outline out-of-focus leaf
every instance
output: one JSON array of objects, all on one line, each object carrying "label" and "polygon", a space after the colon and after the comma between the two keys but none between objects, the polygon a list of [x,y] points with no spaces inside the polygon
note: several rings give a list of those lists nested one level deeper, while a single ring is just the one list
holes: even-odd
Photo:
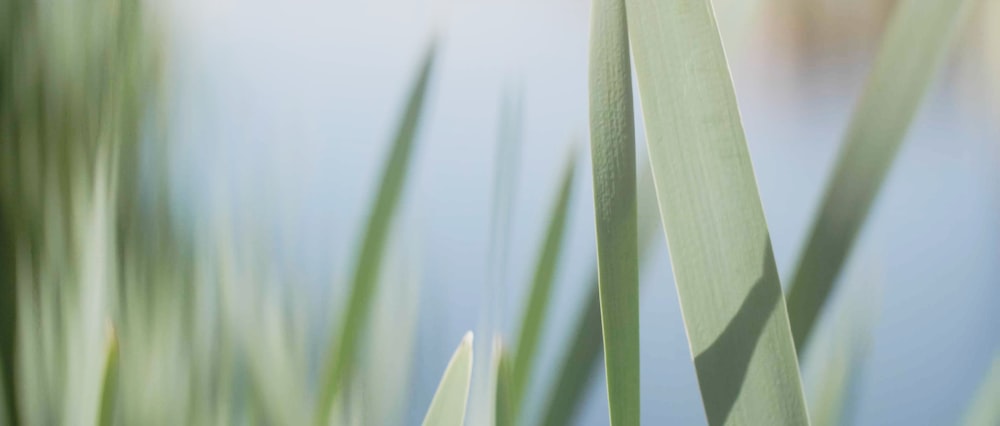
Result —
[{"label": "out-of-focus leaf", "polygon": [[634,122],[628,32],[624,0],[594,0],[592,6],[589,70],[590,127],[597,243],[598,282],[610,417],[610,423],[615,426],[638,425],[640,411],[638,278],[635,149]]},{"label": "out-of-focus leaf", "polygon": [[346,377],[354,363],[359,341],[368,318],[391,223],[404,186],[427,88],[435,55],[433,43],[425,55],[418,77],[408,100],[396,139],[384,168],[377,196],[371,209],[354,272],[344,320],[338,334],[334,336],[323,372],[317,408],[316,423],[324,425],[328,422],[332,406]]},{"label": "out-of-focus leaf", "polygon": [[[499,336],[498,331],[503,323],[502,304],[506,294],[508,257],[510,249],[509,241],[513,207],[517,185],[522,141],[522,100],[520,88],[508,90],[503,99],[500,111],[500,123],[496,142],[494,180],[490,221],[489,249],[487,263],[486,287],[482,298],[485,309],[480,311],[479,336],[493,336],[493,344],[498,345]],[[498,414],[496,406],[498,396],[496,392],[498,384],[495,365],[499,360],[499,347],[486,348],[489,339],[481,338],[474,349],[480,362],[475,365],[473,371],[473,386],[470,393],[469,412],[469,424],[482,424],[494,421]],[[510,353],[505,353],[508,370],[511,364]]]},{"label": "out-of-focus leaf", "polygon": [[995,426],[1000,425],[1000,356],[996,356],[989,371],[986,375],[982,384],[978,390],[965,415],[963,422],[964,426]]},{"label": "out-of-focus leaf", "polygon": [[101,398],[100,411],[98,419],[98,425],[103,426],[109,426],[113,424],[115,407],[118,393],[118,360],[119,356],[118,345],[118,338],[113,328],[109,327],[109,334],[107,347]]},{"label": "out-of-focus leaf", "polygon": [[855,240],[868,214],[910,124],[956,32],[974,0],[904,0],[898,3],[884,35],[880,50],[860,101],[855,109],[832,179],[829,183],[790,287],[787,300],[789,317],[796,346],[800,351],[805,347],[820,311],[825,303]]},{"label": "out-of-focus leaf", "polygon": [[562,247],[570,197],[575,170],[576,157],[575,152],[569,157],[563,172],[558,192],[550,215],[545,237],[539,253],[527,303],[522,318],[518,342],[510,374],[510,407],[512,411],[509,415],[515,420],[519,414],[519,409],[524,398],[528,380],[531,375],[536,358],[537,348],[545,322],[552,286]]},{"label": "out-of-focus leaf", "polygon": [[809,424],[796,355],[767,229],[724,51],[709,0],[626,0],[628,25],[648,143],[649,153],[681,307],[709,425],[740,424],[804,425]]},{"label": "out-of-focus leaf", "polygon": [[870,350],[877,309],[877,297],[872,297],[880,287],[880,281],[861,277],[846,287],[847,293],[841,296],[842,300],[830,307],[836,308],[830,313],[836,315],[832,324],[818,333],[816,343],[802,354],[804,361],[803,368],[810,419],[814,426],[833,426],[852,424],[852,409],[857,399],[857,391]]},{"label": "out-of-focus leaf", "polygon": [[473,338],[472,332],[467,332],[448,364],[422,424],[426,426],[461,426],[464,422],[465,413],[469,390],[473,360],[472,348]]},{"label": "out-of-focus leaf", "polygon": [[515,411],[512,407],[512,402],[510,360],[509,356],[505,353],[497,340],[494,347],[494,355],[497,359],[495,368],[496,368],[497,385],[495,410],[496,414],[496,426],[512,426],[516,424],[515,417]]}]

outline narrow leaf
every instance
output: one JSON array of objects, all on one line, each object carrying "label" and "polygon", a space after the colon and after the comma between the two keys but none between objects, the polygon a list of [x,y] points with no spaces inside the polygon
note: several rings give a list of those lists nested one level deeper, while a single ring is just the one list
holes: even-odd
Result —
[{"label": "narrow leaf", "polygon": [[808,421],[798,365],[778,276],[724,51],[709,0],[627,0],[629,33],[634,56],[651,164],[684,321],[709,424],[772,424],[805,425]]},{"label": "narrow leaf", "polygon": [[[569,346],[564,350],[559,372],[551,388],[545,413],[542,418],[542,424],[548,426],[558,426],[572,424],[573,417],[591,380],[596,372],[602,348],[601,313],[596,268],[594,274],[588,282],[587,288],[591,289],[585,306],[579,315]],[[652,176],[648,167],[643,167],[639,174],[637,191],[638,199],[637,227],[639,236],[639,260],[645,258],[656,236],[662,235],[659,230],[659,217],[652,180]]]},{"label": "narrow leaf", "polygon": [[804,370],[810,418],[814,426],[832,426],[852,424],[852,408],[856,405],[858,388],[870,350],[877,308],[872,294],[877,292],[872,289],[881,287],[878,280],[856,280],[844,290],[849,290],[845,300],[833,305],[835,317],[832,326],[817,335],[818,339],[804,354]]},{"label": "narrow leaf", "polygon": [[511,384],[512,378],[510,362],[510,358],[500,345],[495,342],[494,351],[494,355],[496,359],[496,372],[497,382],[495,411],[496,417],[496,426],[512,426],[516,424],[512,400]]},{"label": "narrow leaf", "polygon": [[597,243],[598,279],[610,418],[612,426],[639,425],[640,412],[638,277],[634,122],[628,33],[624,0],[592,0],[592,12],[589,69],[590,127]]},{"label": "narrow leaf", "polygon": [[1000,425],[1000,356],[996,356],[994,360],[991,368],[977,392],[965,416],[963,424],[967,426],[991,426]]},{"label": "narrow leaf", "polygon": [[461,426],[464,421],[466,406],[469,390],[473,360],[472,347],[473,335],[469,331],[464,337],[448,364],[422,424],[426,426]]},{"label": "narrow leaf", "polygon": [[113,327],[109,326],[109,334],[107,347],[101,398],[100,410],[98,418],[98,426],[109,426],[113,424],[115,407],[118,393],[118,365],[119,353],[117,336]]},{"label": "narrow leaf", "polygon": [[510,395],[511,399],[511,416],[516,420],[536,358],[537,348],[545,321],[552,286],[562,247],[569,203],[576,163],[574,154],[570,155],[563,172],[557,196],[550,215],[545,237],[537,261],[529,297],[522,319],[518,343],[511,371]]},{"label": "narrow leaf", "polygon": [[339,332],[334,338],[334,345],[330,348],[322,379],[317,417],[317,424],[327,424],[334,401],[351,367],[359,345],[359,339],[369,315],[389,230],[404,185],[427,87],[434,59],[435,45],[431,45],[424,58],[418,78],[407,103],[404,115],[389,157],[384,167],[378,194],[370,213],[352,281],[345,319]]},{"label": "narrow leaf", "polygon": [[974,0],[904,0],[899,3],[889,23],[865,90],[855,111],[831,181],[827,188],[788,293],[788,310],[796,347],[800,350],[804,348],[821,309],[826,301],[855,240],[868,214],[910,124],[960,24]]}]

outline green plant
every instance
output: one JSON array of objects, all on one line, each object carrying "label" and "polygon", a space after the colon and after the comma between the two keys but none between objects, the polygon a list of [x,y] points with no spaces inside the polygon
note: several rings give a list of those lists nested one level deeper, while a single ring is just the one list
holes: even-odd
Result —
[{"label": "green plant", "polygon": [[[437,51],[431,43],[404,108],[360,242],[343,318],[334,329],[317,378],[305,348],[312,335],[294,292],[275,290],[276,275],[262,255],[238,244],[226,215],[191,230],[174,223],[165,193],[164,164],[147,173],[138,169],[141,151],[165,149],[155,125],[159,92],[160,59],[140,1],[55,2],[0,0],[0,191],[0,424],[371,424],[397,404],[364,395],[384,395],[362,353],[390,351],[392,320],[379,327],[379,298],[404,290],[390,272],[391,229],[406,183]],[[786,301],[782,294],[726,59],[709,0],[594,0],[590,64],[590,125],[597,249],[595,278],[588,282],[591,293],[569,340],[541,418],[531,418],[523,408],[537,363],[568,216],[577,155],[571,153],[558,185],[514,347],[494,339],[490,368],[495,376],[495,423],[567,424],[603,352],[612,425],[639,424],[639,264],[661,224],[666,235],[694,363],[709,424],[809,424],[796,353],[801,353],[927,87],[974,0],[905,0],[899,4],[848,132],[842,153]],[[841,423],[852,368],[862,360],[871,324],[861,322],[827,336],[836,348],[813,360],[821,372],[818,396],[808,401],[814,424]],[[464,337],[450,360],[424,419],[424,425],[462,425],[474,368],[471,332]],[[501,135],[491,254],[491,277],[502,272],[516,164],[518,118],[508,116]],[[636,176],[631,59],[635,65],[652,167]],[[965,417],[966,424],[996,423],[997,362]]]}]

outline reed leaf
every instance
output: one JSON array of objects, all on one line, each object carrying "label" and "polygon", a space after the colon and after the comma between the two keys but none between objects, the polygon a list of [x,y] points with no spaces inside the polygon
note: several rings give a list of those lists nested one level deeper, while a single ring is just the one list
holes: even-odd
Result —
[{"label": "reed leaf", "polygon": [[109,326],[109,333],[101,394],[101,400],[98,421],[98,426],[111,426],[114,421],[114,414],[118,391],[118,376],[119,372],[118,361],[119,357],[118,340],[117,336],[113,328]]},{"label": "reed leaf", "polygon": [[981,426],[1000,425],[1000,383],[1000,356],[996,356],[989,371],[986,375],[982,384],[976,393],[965,415],[963,422],[964,426]]},{"label": "reed leaf", "polygon": [[472,346],[473,340],[473,334],[469,331],[463,338],[448,364],[422,424],[426,426],[461,426],[464,420],[469,390],[473,360]]},{"label": "reed leaf", "polygon": [[639,425],[640,409],[638,280],[634,122],[628,34],[624,0],[593,0],[592,7],[589,76],[590,128],[597,241],[598,282],[610,419],[613,426]]},{"label": "reed leaf", "polygon": [[[578,317],[572,336],[564,350],[558,373],[550,389],[541,424],[548,426],[558,426],[571,424],[574,415],[590,382],[595,374],[602,351],[601,313],[596,268],[593,275],[587,282],[587,286],[590,290],[586,303]],[[648,167],[643,167],[639,173],[637,186],[638,206],[637,219],[639,260],[645,259],[656,236],[662,235],[658,228],[660,224],[651,172]]]},{"label": "reed leaf", "polygon": [[819,314],[863,225],[888,171],[928,88],[938,70],[949,45],[974,0],[904,0],[897,5],[888,25],[866,87],[854,112],[831,180],[828,185],[802,254],[788,293],[788,311],[796,347],[801,351],[806,345]]},{"label": "reed leaf", "polygon": [[796,356],[770,241],[726,60],[710,1],[706,0],[627,0],[628,23],[652,169],[684,321],[709,424],[809,424]]},{"label": "reed leaf", "polygon": [[369,216],[354,272],[344,320],[340,330],[333,340],[334,345],[329,349],[320,391],[316,420],[318,424],[327,424],[333,404],[353,364],[370,311],[390,226],[405,182],[415,138],[435,55],[435,49],[433,43],[425,55],[415,85],[409,97],[398,133],[384,168],[377,196]]},{"label": "reed leaf", "polygon": [[522,318],[518,343],[510,373],[510,407],[512,411],[509,415],[516,420],[537,356],[537,348],[545,321],[555,274],[562,248],[567,219],[569,202],[575,173],[576,156],[575,152],[570,155],[564,168],[554,206],[552,208],[545,236],[537,260],[528,300]]}]

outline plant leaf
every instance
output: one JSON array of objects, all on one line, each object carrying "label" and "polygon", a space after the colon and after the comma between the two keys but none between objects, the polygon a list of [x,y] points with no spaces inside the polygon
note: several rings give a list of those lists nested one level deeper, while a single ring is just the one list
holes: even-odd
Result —
[{"label": "plant leaf", "polygon": [[472,346],[473,340],[473,332],[467,332],[448,364],[422,424],[426,426],[461,426],[464,420],[470,383],[473,360]]},{"label": "plant leaf", "polygon": [[1000,356],[996,356],[993,361],[992,365],[983,382],[976,394],[965,415],[963,424],[967,426],[983,426],[996,425],[1000,424],[1000,392]]},{"label": "plant leaf", "polygon": [[854,423],[852,419],[853,409],[856,405],[858,388],[870,350],[877,311],[877,289],[881,288],[881,280],[864,277],[860,279],[852,279],[844,289],[848,293],[842,296],[842,300],[831,306],[835,315],[833,324],[818,333],[816,343],[803,353],[804,364],[803,368],[810,419],[814,426],[834,426]]},{"label": "plant leaf", "polygon": [[369,216],[353,277],[345,318],[338,334],[333,341],[335,345],[329,349],[321,385],[318,412],[316,418],[317,424],[327,424],[333,404],[353,362],[359,343],[359,339],[369,315],[389,230],[404,185],[427,87],[434,60],[435,47],[432,43],[425,56],[416,83],[408,100],[403,118],[389,157],[384,167],[378,194]]},{"label": "plant leaf", "polygon": [[796,347],[801,351],[808,341],[809,335],[876,197],[887,172],[928,87],[936,73],[947,49],[968,10],[972,0],[903,0],[897,5],[883,37],[881,47],[860,102],[854,112],[832,179],[828,185],[788,293],[788,311]]},{"label": "plant leaf", "polygon": [[575,152],[569,156],[563,171],[558,193],[550,215],[545,237],[537,261],[529,297],[522,319],[518,342],[511,370],[510,385],[510,417],[517,419],[536,357],[537,347],[545,321],[552,286],[562,247],[569,203],[575,171],[576,157]]},{"label": "plant leaf", "polygon": [[634,122],[628,33],[624,0],[593,0],[589,69],[590,127],[597,241],[598,281],[610,418],[611,426],[639,425],[640,405],[638,279]]},{"label": "plant leaf", "polygon": [[709,0],[627,0],[628,23],[645,123],[649,153],[681,307],[709,424],[808,424],[798,365],[767,229],[726,60]]},{"label": "plant leaf", "polygon": [[118,343],[118,339],[113,327],[109,327],[109,334],[106,355],[106,359],[102,389],[100,409],[98,419],[98,425],[103,426],[109,426],[113,424],[115,406],[118,390],[118,362],[119,356]]},{"label": "plant leaf", "polygon": [[[579,315],[568,347],[564,350],[560,370],[551,388],[542,421],[542,425],[551,426],[569,425],[577,408],[596,371],[597,363],[601,356],[602,344],[601,315],[596,268],[586,287],[590,289],[586,304]],[[637,223],[640,261],[645,258],[656,236],[661,235],[652,175],[648,167],[643,167],[639,173],[637,190],[638,200]]]},{"label": "plant leaf", "polygon": [[497,382],[495,411],[496,417],[496,426],[511,426],[515,424],[515,411],[512,407],[512,402],[510,360],[509,354],[505,353],[497,338],[494,348],[494,355],[496,359],[496,372]]}]

